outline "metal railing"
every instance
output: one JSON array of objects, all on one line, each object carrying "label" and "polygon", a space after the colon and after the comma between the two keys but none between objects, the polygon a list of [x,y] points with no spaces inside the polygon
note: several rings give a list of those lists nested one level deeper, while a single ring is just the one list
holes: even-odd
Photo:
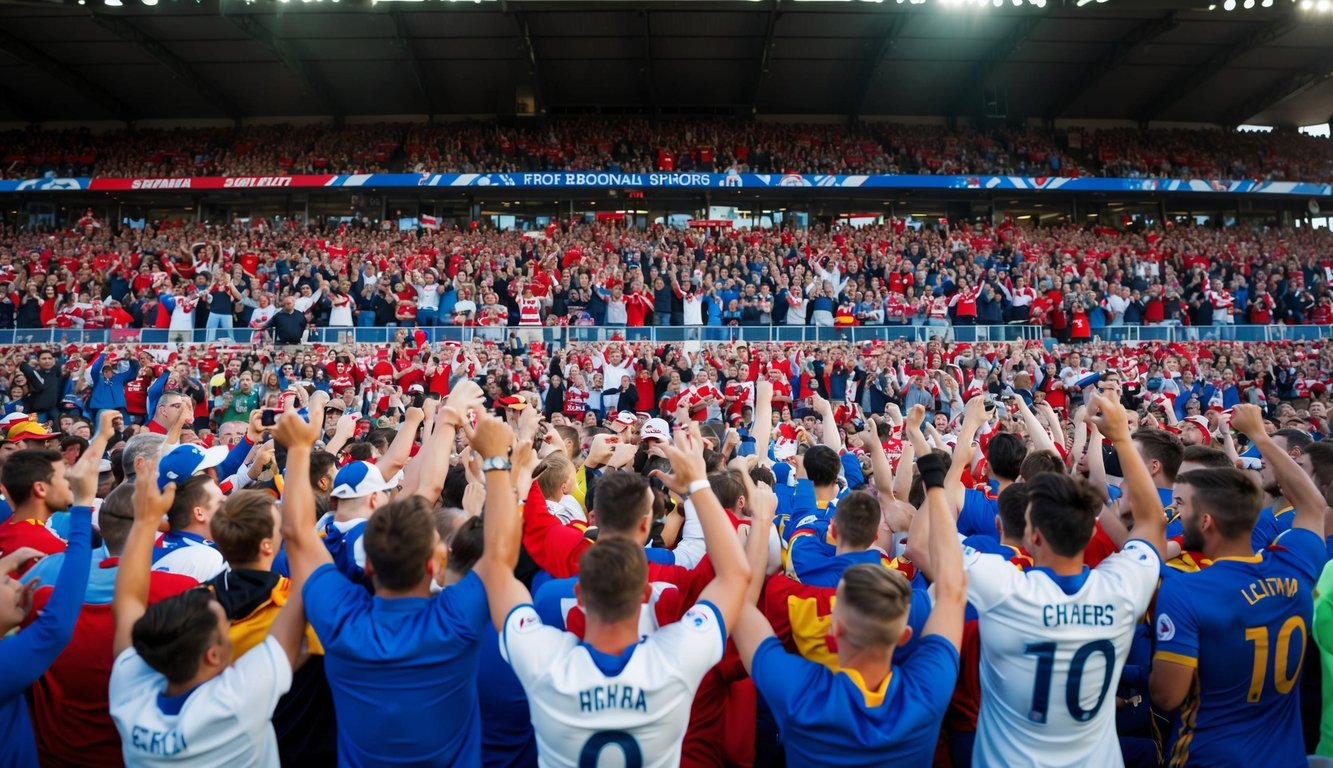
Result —
[{"label": "metal railing", "polygon": [[[886,325],[840,328],[809,326],[671,326],[473,327],[441,326],[420,328],[404,327],[320,328],[308,331],[304,344],[387,344],[422,329],[430,341],[503,341],[514,335],[526,342],[553,344],[609,341],[614,339],[645,340],[660,344],[700,344],[834,342],[858,343],[904,339],[919,342],[937,339],[954,342],[1004,342],[1018,340],[1041,340],[1052,342],[1047,328],[1016,324],[971,326]],[[60,329],[0,329],[0,347],[24,345],[102,345],[110,343],[153,345],[174,344],[215,344],[248,345],[266,341],[248,329],[231,331],[140,329],[88,330]],[[1180,342],[1217,340],[1251,342],[1304,341],[1333,338],[1333,327],[1310,325],[1239,325],[1188,327],[1161,325],[1145,326],[1107,326],[1093,330],[1094,339],[1117,342]]]}]

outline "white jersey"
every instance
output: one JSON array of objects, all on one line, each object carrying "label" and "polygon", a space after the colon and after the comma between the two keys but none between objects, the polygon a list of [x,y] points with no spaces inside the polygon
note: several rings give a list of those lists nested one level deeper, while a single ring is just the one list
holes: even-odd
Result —
[{"label": "white jersey", "polygon": [[271,720],[277,702],[291,687],[292,670],[285,652],[275,638],[269,637],[217,676],[192,691],[182,700],[160,696],[166,689],[166,678],[151,668],[131,647],[115,660],[109,683],[109,711],[122,739],[125,765],[140,766],[280,766],[278,748]]},{"label": "white jersey", "polygon": [[1154,547],[1141,540],[1130,540],[1121,551],[1079,576],[1059,577],[1043,569],[1017,570],[1007,559],[967,548],[963,557],[968,574],[968,599],[978,611],[981,637],[980,683],[982,692],[973,762],[977,766],[1123,766],[1115,725],[1115,693],[1136,625],[1147,609],[1158,579],[1161,561]]},{"label": "white jersey", "polygon": [[507,617],[501,639],[501,653],[511,665],[527,693],[542,768],[583,768],[587,766],[640,766],[650,768],[678,765],[692,702],[703,675],[722,658],[727,634],[720,615],[712,604],[701,602],[689,609],[679,621],[664,627],[616,657],[597,652],[572,634],[543,625],[532,605],[517,606]]}]

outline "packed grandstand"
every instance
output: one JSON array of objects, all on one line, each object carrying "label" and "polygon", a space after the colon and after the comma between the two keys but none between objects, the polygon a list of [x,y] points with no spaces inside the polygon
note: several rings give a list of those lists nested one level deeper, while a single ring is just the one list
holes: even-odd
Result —
[{"label": "packed grandstand", "polygon": [[182,177],[341,173],[496,173],[549,170],[582,170],[747,173],[1101,176],[1124,178],[1285,180],[1327,183],[1333,180],[1333,151],[1328,141],[1294,132],[1255,133],[1194,129],[976,129],[878,122],[850,128],[844,125],[709,121],[566,118],[536,128],[478,122],[336,126],[255,125],[234,129],[149,129],[110,131],[24,129],[0,132],[0,178],[81,177]]},{"label": "packed grandstand", "polygon": [[[1249,116],[1326,113],[1327,43],[1303,23],[1328,3],[1224,2],[1221,10],[1100,0],[851,4],[822,16],[799,3],[508,3],[281,5],[68,4],[0,6],[0,51],[60,85],[49,104],[22,104],[33,78],[0,85],[0,118],[78,115],[0,130],[0,766],[383,766],[643,768],[1333,765],[1333,197],[1333,143],[1284,121],[1272,132],[1234,130]],[[183,100],[181,119],[134,122],[157,81],[90,72],[115,36],[226,120]],[[665,71],[703,104],[728,86],[685,76],[694,43],[755,75],[748,102],[662,109]],[[412,80],[434,112],[465,98],[436,55],[473,66],[467,86],[533,99],[532,112],[407,118]],[[852,115],[760,110],[768,91],[811,87],[792,65],[845,78]],[[370,93],[374,114],[272,116],[251,107],[286,98],[279,75],[329,104]],[[958,104],[946,114],[861,115],[884,91],[913,104],[924,88]],[[649,103],[590,108],[580,100],[613,91],[624,67]],[[1221,50],[1148,84],[1153,56],[1195,60]],[[1006,96],[1005,60],[1040,75]],[[942,90],[955,53],[977,70]],[[1211,78],[1250,59],[1264,77]],[[580,54],[601,68],[557,83]],[[1195,124],[1158,122],[1187,108],[1209,112]],[[37,50],[43,22],[67,43]],[[1040,91],[1045,114],[1017,114]],[[1124,103],[1086,107],[1121,88]]]}]

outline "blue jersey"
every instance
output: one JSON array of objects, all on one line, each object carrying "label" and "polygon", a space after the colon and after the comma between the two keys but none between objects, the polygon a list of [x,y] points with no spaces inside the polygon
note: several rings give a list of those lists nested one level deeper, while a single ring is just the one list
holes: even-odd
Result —
[{"label": "blue jersey", "polygon": [[957,520],[958,529],[964,536],[983,535],[997,539],[1001,536],[996,524],[996,517],[998,513],[998,493],[969,489],[964,491],[964,501]]},{"label": "blue jersey", "polygon": [[777,638],[766,639],[756,651],[752,667],[755,686],[770,707],[781,733],[789,765],[844,767],[896,765],[928,765],[936,745],[943,716],[953,693],[959,670],[958,650],[938,634],[923,637],[909,658],[894,666],[888,678],[872,690],[854,670],[833,671],[821,664],[788,653]]},{"label": "blue jersey", "polygon": [[1181,709],[1180,728],[1170,762],[1172,766],[1234,764],[1239,756],[1261,757],[1264,766],[1305,766],[1307,762],[1302,733],[1299,693],[1302,666],[1310,646],[1313,588],[1326,560],[1325,542],[1312,532],[1297,528],[1283,535],[1274,546],[1247,558],[1218,558],[1210,567],[1191,574],[1178,574],[1163,582],[1157,601],[1155,658],[1195,668],[1194,684]]}]

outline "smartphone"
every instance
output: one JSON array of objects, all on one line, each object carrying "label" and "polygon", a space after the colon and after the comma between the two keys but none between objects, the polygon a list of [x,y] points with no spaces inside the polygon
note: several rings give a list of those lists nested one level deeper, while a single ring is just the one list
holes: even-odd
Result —
[{"label": "smartphone", "polygon": [[264,409],[261,416],[261,425],[268,427],[275,426],[281,411],[274,409]]}]

